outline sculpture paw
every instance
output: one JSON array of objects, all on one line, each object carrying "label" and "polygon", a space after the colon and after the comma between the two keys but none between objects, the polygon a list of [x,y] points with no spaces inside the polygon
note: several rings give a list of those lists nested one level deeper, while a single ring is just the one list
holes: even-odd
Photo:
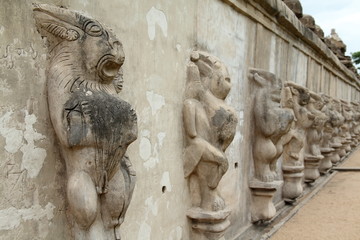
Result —
[{"label": "sculpture paw", "polygon": [[90,115],[91,111],[89,104],[89,102],[87,101],[83,101],[79,104],[81,104],[82,113],[85,115]]},{"label": "sculpture paw", "polygon": [[216,196],[213,203],[212,210],[215,211],[223,210],[225,207],[225,203],[223,199],[219,196]]},{"label": "sculpture paw", "polygon": [[257,179],[263,182],[270,182],[274,181],[274,174],[272,172],[268,172],[270,173],[260,175],[260,174],[256,176]]}]

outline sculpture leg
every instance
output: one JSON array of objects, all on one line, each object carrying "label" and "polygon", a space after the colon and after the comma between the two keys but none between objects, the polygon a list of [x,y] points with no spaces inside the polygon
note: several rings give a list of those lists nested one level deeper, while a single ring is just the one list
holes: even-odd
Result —
[{"label": "sculpture leg", "polygon": [[276,157],[276,148],[274,144],[269,139],[258,137],[253,149],[253,150],[255,177],[261,181],[268,182],[270,182],[274,180],[274,175],[270,168],[270,165],[272,161],[273,161],[277,162],[273,159]]},{"label": "sculpture leg", "polygon": [[99,206],[98,196],[96,190],[95,185],[91,178],[89,174],[83,171],[75,172],[69,177],[67,185],[67,195],[68,201],[71,211],[71,213],[75,220],[76,224],[75,229],[75,239],[80,240],[84,239],[89,240],[99,240],[105,239],[101,218],[99,210]]},{"label": "sculpture leg", "polygon": [[[201,195],[201,202],[200,207],[205,210],[212,211],[217,211],[221,210],[225,208],[225,203],[224,201],[219,194],[216,188],[213,188],[209,186],[208,178],[209,179],[210,178],[212,171],[213,173],[212,169],[217,169],[218,167],[216,164],[208,162],[202,161],[198,164],[197,170]],[[218,178],[217,176],[213,176],[211,177]]]},{"label": "sculpture leg", "polygon": [[226,157],[223,152],[220,151],[212,145],[208,144],[204,151],[202,156],[200,162],[205,162],[203,163],[208,164],[208,172],[206,173],[207,183],[208,186],[213,189],[216,188],[223,175],[225,174],[228,168],[228,161]]},{"label": "sculpture leg", "polygon": [[124,220],[124,217],[132,196],[133,191],[135,182],[135,175],[130,175],[128,170],[121,166],[119,170],[115,174],[109,181],[108,186],[108,193],[101,195],[101,210],[102,218],[104,222],[105,230],[108,237],[107,239],[113,239],[120,240],[120,226]]}]

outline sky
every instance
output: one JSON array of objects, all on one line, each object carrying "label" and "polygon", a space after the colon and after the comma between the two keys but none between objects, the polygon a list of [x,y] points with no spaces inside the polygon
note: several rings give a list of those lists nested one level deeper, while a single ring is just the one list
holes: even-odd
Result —
[{"label": "sky", "polygon": [[320,26],[323,30],[326,36],[330,35],[331,29],[334,28],[339,36],[347,46],[346,55],[350,55],[353,52],[360,51],[360,0],[300,0],[303,10],[303,14],[307,14],[312,15],[315,19],[316,24]]}]

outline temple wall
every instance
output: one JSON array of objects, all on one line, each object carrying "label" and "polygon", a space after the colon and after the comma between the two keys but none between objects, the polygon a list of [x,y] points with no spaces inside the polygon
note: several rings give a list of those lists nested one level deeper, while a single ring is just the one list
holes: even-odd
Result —
[{"label": "temple wall", "polygon": [[[183,166],[183,143],[182,108],[186,79],[186,67],[193,49],[206,51],[222,60],[228,68],[233,86],[226,102],[235,108],[239,119],[235,138],[226,152],[229,162],[229,168],[218,187],[232,212],[229,218],[231,223],[222,239],[230,240],[241,234],[250,224],[250,204],[251,194],[248,183],[253,174],[252,151],[252,103],[248,75],[249,68],[261,68],[274,73],[284,81],[293,81],[316,92],[322,92],[336,98],[354,101],[360,101],[359,80],[345,68],[316,36],[303,29],[290,11],[279,1],[264,1],[265,5],[258,4],[259,1],[231,0],[180,0],[172,1],[158,0],[134,1],[114,0],[101,1],[93,0],[41,0],[40,3],[49,3],[79,11],[110,27],[123,43],[126,58],[124,66],[124,88],[120,96],[134,107],[138,116],[138,139],[129,146],[127,153],[137,173],[136,187],[124,222],[121,226],[122,239],[153,240],[165,239],[173,240],[190,239],[191,224],[185,215],[191,204],[187,181],[184,177]],[[0,85],[0,239],[46,239],[71,239],[67,220],[68,208],[66,201],[66,170],[49,116],[46,85],[46,43],[37,32],[32,14],[31,1],[11,0],[0,0]],[[274,3],[279,11],[286,16],[293,27],[285,26],[273,12]],[[281,190],[275,197],[276,204],[281,202]]]}]

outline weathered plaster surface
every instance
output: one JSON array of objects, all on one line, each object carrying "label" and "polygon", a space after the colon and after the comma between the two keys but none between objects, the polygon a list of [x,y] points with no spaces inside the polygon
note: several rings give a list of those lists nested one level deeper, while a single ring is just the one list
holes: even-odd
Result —
[{"label": "weathered plaster surface", "polygon": [[49,203],[47,205],[43,207],[39,205],[33,205],[29,208],[15,209],[17,208],[11,207],[7,209],[1,210],[0,211],[0,231],[3,230],[11,230],[17,228],[24,221],[32,220],[37,221],[38,221],[43,218],[45,218],[49,221],[53,219],[54,215],[53,211],[54,211],[55,206],[53,204]]},{"label": "weathered plaster surface", "polygon": [[146,15],[146,17],[148,25],[148,35],[150,40],[154,40],[156,36],[156,27],[158,26],[161,30],[164,37],[167,37],[168,26],[166,16],[163,11],[159,10],[154,7],[151,7],[151,8]]},{"label": "weathered plaster surface", "polygon": [[149,102],[151,109],[152,116],[153,115],[157,114],[158,111],[165,105],[165,101],[164,97],[160,95],[155,93],[152,91],[147,91],[146,93],[147,101]]},{"label": "weathered plaster surface", "polygon": [[18,123],[23,131],[9,126],[17,120],[12,117],[15,112],[9,111],[3,115],[0,119],[0,133],[6,140],[5,150],[12,154],[16,154],[20,150],[22,153],[22,157],[21,170],[26,169],[29,177],[32,178],[36,177],[39,173],[41,169],[45,159],[46,155],[46,150],[42,148],[36,147],[35,142],[37,141],[44,140],[45,136],[37,132],[33,127],[36,122],[36,117],[33,113],[29,115],[27,111],[25,111],[25,117],[23,126]]},{"label": "weathered plaster surface", "polygon": [[167,191],[171,192],[172,190],[172,185],[171,185],[169,172],[164,172],[162,176],[160,184],[164,187],[165,186]]},{"label": "weathered plaster surface", "polygon": [[[229,169],[218,186],[222,195],[233,211],[230,217],[232,224],[223,239],[232,239],[243,229],[250,224],[248,179],[251,174],[251,146],[249,142],[252,129],[247,72],[250,67],[261,67],[274,72],[284,80],[294,81],[315,91],[321,91],[340,98],[359,99],[359,94],[343,81],[347,76],[341,73],[302,40],[288,33],[246,1],[230,0],[250,14],[257,14],[255,18],[250,18],[230,6],[219,0],[184,0],[170,1],[160,0],[134,1],[114,0],[103,1],[89,0],[40,0],[39,2],[64,6],[84,13],[111,27],[123,44],[126,56],[124,67],[124,92],[119,96],[134,106],[139,118],[139,129],[138,140],[129,147],[128,152],[138,178],[131,203],[121,230],[122,239],[155,240],[161,239],[178,240],[189,240],[189,224],[185,214],[191,204],[183,170],[183,135],[181,111],[186,78],[186,64],[193,49],[204,50],[220,58],[228,68],[231,77],[232,89],[226,101],[235,108],[239,118],[236,136],[226,152],[229,162]],[[0,11],[0,208],[0,239],[47,239],[52,240],[71,239],[66,223],[65,186],[65,170],[54,135],[48,113],[45,73],[47,65],[44,42],[35,31],[30,1],[2,1]],[[313,76],[322,78],[316,85]]]}]

